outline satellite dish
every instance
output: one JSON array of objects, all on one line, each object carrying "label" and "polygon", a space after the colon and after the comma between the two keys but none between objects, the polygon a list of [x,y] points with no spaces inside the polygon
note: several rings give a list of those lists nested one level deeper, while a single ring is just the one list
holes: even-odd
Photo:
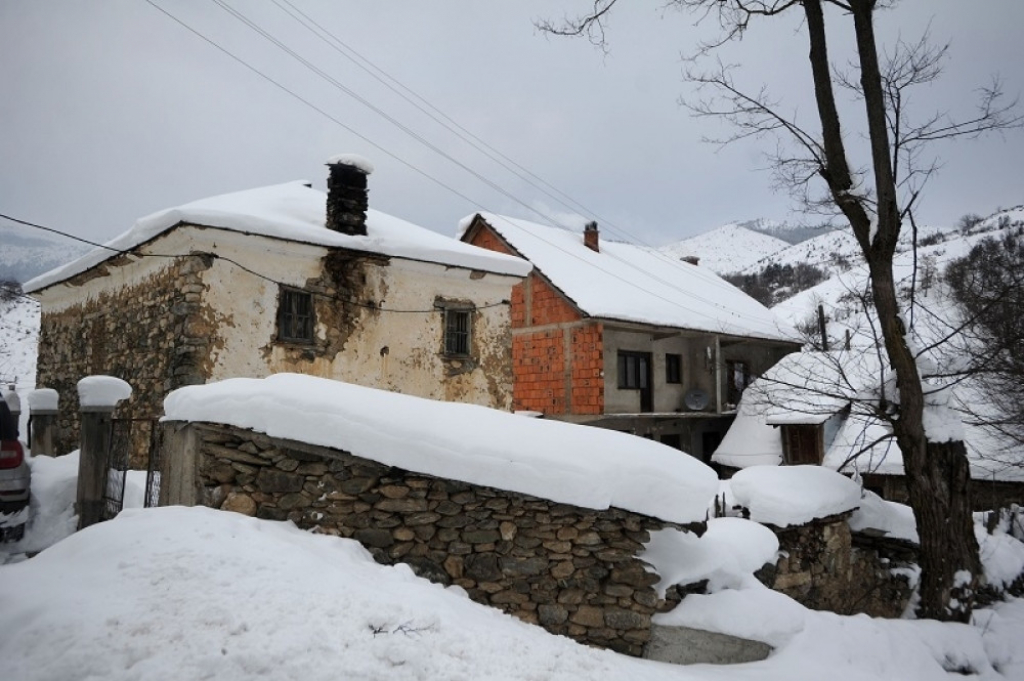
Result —
[{"label": "satellite dish", "polygon": [[700,411],[705,409],[709,403],[709,396],[706,391],[698,388],[695,388],[688,391],[684,397],[684,402],[687,408],[694,411]]}]

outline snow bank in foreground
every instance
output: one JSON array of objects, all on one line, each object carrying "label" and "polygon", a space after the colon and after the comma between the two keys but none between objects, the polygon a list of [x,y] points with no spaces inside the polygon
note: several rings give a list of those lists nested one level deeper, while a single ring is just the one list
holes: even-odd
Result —
[{"label": "snow bank in foreground", "polygon": [[707,531],[701,536],[669,528],[652,533],[641,558],[650,564],[661,580],[655,587],[662,598],[672,585],[688,585],[707,579],[709,591],[738,587],[767,563],[775,563],[779,546],[778,538],[772,531],[757,523],[739,518],[716,518],[709,520]]},{"label": "snow bank in foreground", "polygon": [[813,520],[852,510],[860,506],[860,486],[839,473],[819,466],[753,466],[737,472],[730,480],[730,486],[735,502],[750,510],[750,518],[755,521],[782,527],[804,524]]},{"label": "snow bank in foreground", "polygon": [[441,477],[500,488],[588,508],[602,509],[613,506],[676,522],[702,521],[719,484],[715,473],[699,461],[658,443],[613,431],[546,420],[530,419],[478,406],[434,401],[304,375],[279,374],[263,379],[232,379],[208,385],[184,387],[171,393],[165,400],[165,419],[222,423],[255,430],[273,436],[341,449],[384,464]]},{"label": "snow bank in foreground", "polygon": [[624,680],[839,681],[947,679],[946,670],[963,667],[975,670],[983,681],[1024,678],[1024,599],[977,612],[977,626],[849,617],[807,610],[790,599],[761,587],[686,598],[674,612],[657,616],[659,623],[675,622],[764,640],[780,648],[767,660],[728,667],[701,665],[685,668],[639,660],[577,645],[413,576],[407,566],[378,566],[356,542],[299,531],[292,526],[203,508],[172,507],[129,511],[74,535],[28,561],[0,567],[0,651],[4,677],[21,681],[96,679],[119,681],[214,678],[225,681],[271,678],[277,680],[389,679],[616,681]]},{"label": "snow bank in foreground", "polygon": [[414,576],[408,566],[379,567],[356,542],[305,533],[285,523],[270,523],[209,509],[167,508],[125,511],[114,520],[85,529],[27,562],[2,567],[0,590],[0,659],[4,659],[4,679],[256,679],[475,679],[512,677],[575,680],[582,678],[630,678],[637,663],[548,634]]}]

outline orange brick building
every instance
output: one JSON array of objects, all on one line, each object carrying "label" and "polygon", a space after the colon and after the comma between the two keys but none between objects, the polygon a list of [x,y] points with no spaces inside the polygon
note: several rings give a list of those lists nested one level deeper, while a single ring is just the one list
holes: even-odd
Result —
[{"label": "orange brick building", "polygon": [[775,321],[771,312],[707,270],[631,244],[601,241],[595,224],[581,234],[496,215],[476,214],[464,222],[463,240],[474,245],[531,260],[535,270],[512,292],[513,374],[513,403],[516,410],[542,413],[546,417],[622,430],[655,439],[707,460],[732,421],[739,392],[755,376],[798,347],[794,333]]}]

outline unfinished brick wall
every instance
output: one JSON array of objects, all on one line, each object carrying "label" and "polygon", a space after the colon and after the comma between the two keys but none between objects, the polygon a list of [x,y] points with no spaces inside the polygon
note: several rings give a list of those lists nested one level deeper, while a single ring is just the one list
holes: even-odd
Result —
[{"label": "unfinished brick wall", "polygon": [[568,303],[565,298],[542,278],[534,273],[527,279],[527,284],[530,288],[527,301],[528,307],[527,317],[529,326],[539,326],[579,321],[582,317],[575,307]]},{"label": "unfinished brick wall", "polygon": [[513,335],[513,401],[515,410],[539,411],[548,414],[564,414],[567,406],[565,373],[566,367],[564,333],[561,328],[533,333],[517,334]]},{"label": "unfinished brick wall", "polygon": [[603,325],[598,322],[572,330],[571,376],[571,400],[570,411],[574,414],[596,415],[604,413],[604,393],[605,379],[603,375]]},{"label": "unfinished brick wall", "polygon": [[[516,410],[536,411],[551,415],[596,415],[604,413],[603,324],[586,320],[577,308],[535,271],[521,284],[514,287],[512,293],[511,323],[513,330],[513,403]],[[476,246],[507,254],[519,255],[486,224],[478,221],[469,231],[468,241]]]}]

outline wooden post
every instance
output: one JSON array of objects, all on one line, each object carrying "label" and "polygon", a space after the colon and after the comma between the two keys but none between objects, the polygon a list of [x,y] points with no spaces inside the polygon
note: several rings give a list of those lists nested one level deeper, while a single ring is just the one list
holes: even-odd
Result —
[{"label": "wooden post", "polygon": [[103,517],[103,507],[109,467],[109,459],[112,436],[112,416],[114,407],[97,406],[82,408],[80,414],[80,456],[76,508],[79,519],[78,526],[79,530],[101,521]]},{"label": "wooden post", "polygon": [[52,457],[56,455],[55,448],[59,399],[57,391],[50,389],[38,389],[29,393],[28,400],[30,416],[29,425],[30,446],[33,456],[43,455]]},{"label": "wooden post", "polygon": [[112,439],[112,415],[117,403],[131,396],[131,386],[123,380],[108,376],[89,376],[79,381],[78,386],[80,409],[80,455],[77,494],[75,508],[79,517],[78,530],[82,529],[103,520],[104,500],[108,478]]}]

